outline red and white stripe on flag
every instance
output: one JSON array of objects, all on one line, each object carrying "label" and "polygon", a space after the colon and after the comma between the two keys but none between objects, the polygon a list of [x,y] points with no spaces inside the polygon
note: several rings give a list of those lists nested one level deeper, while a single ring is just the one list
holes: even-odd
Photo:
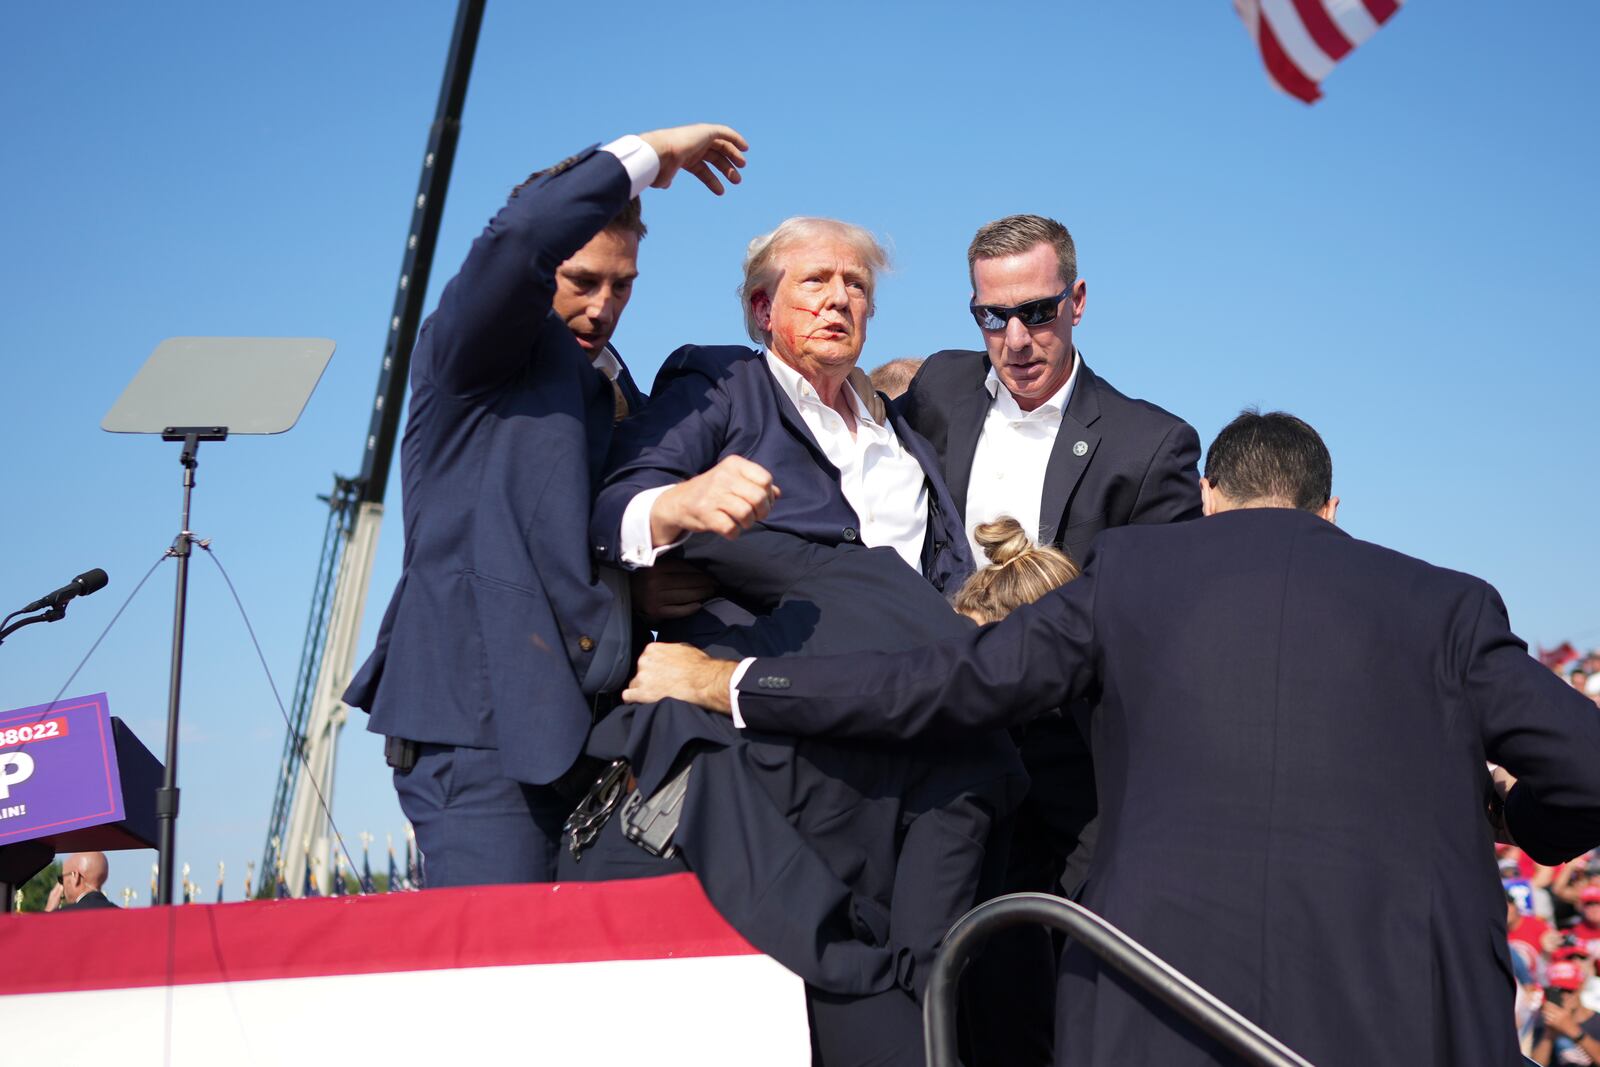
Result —
[{"label": "red and white stripe on flag", "polygon": [[1234,0],[1234,5],[1260,51],[1269,76],[1282,91],[1310,104],[1321,97],[1320,83],[1348,53],[1366,40],[1400,8],[1402,0]]},{"label": "red and white stripe on flag", "polygon": [[716,913],[692,874],[603,883],[485,886],[365,896],[0,916],[0,1063],[116,1064],[120,1067],[187,1067],[313,1063],[442,1064],[489,1062],[557,1064],[609,1061],[724,1067],[804,1067],[812,1061],[802,980],[751,946]]}]

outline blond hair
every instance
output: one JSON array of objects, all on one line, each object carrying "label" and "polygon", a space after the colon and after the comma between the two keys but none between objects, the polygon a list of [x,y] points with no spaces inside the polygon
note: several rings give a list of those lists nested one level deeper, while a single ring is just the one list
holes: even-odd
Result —
[{"label": "blond hair", "polygon": [[758,292],[769,296],[779,273],[779,254],[791,247],[817,237],[839,238],[854,248],[868,271],[868,316],[875,310],[874,294],[877,274],[888,268],[889,258],[885,249],[869,231],[857,225],[829,218],[797,216],[783,221],[773,230],[753,238],[748,245],[743,267],[743,279],[739,292],[747,333],[753,342],[764,345],[770,342],[770,333],[761,328],[753,308],[753,299]]},{"label": "blond hair", "polygon": [[1036,545],[1017,520],[1007,515],[975,527],[974,536],[990,563],[970,577],[954,597],[956,611],[986,623],[998,621],[1021,605],[1033,602],[1078,576],[1081,570],[1065,553],[1054,547]]}]

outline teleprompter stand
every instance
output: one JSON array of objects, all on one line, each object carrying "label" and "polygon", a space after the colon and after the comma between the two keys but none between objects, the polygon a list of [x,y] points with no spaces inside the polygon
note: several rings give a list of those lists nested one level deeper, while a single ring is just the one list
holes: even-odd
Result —
[{"label": "teleprompter stand", "polygon": [[197,539],[191,531],[191,502],[200,443],[225,441],[230,435],[283,433],[295,425],[334,351],[333,341],[313,338],[260,338],[176,337],[160,343],[101,423],[110,432],[162,435],[163,441],[180,442],[183,492],[181,529],[167,553],[177,559],[164,773],[155,798],[159,859],[156,904],[172,903],[176,820],[179,806],[177,775],[179,723],[189,564]]}]

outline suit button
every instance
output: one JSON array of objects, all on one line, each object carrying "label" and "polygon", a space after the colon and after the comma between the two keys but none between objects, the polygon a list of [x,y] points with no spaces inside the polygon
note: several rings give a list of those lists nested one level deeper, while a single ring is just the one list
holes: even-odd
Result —
[{"label": "suit button", "polygon": [[586,653],[594,651],[595,646],[595,642],[589,635],[584,635],[579,638],[578,643],[580,650]]},{"label": "suit button", "polygon": [[786,689],[791,685],[790,680],[785,677],[777,676],[764,676],[758,680],[757,684],[759,688],[774,689]]},{"label": "suit button", "polygon": [[857,541],[858,537],[858,533],[856,529],[852,527],[845,527],[842,532],[843,541],[852,543]]}]

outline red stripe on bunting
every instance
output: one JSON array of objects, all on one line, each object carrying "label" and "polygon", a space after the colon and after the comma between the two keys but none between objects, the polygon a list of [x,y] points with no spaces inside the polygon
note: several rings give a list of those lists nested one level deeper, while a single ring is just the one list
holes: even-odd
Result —
[{"label": "red stripe on bunting", "polygon": [[1302,23],[1315,44],[1332,60],[1340,60],[1352,50],[1353,45],[1343,34],[1329,14],[1323,0],[1291,0],[1299,15]]},{"label": "red stripe on bunting", "polygon": [[1284,50],[1274,33],[1268,19],[1262,17],[1259,28],[1259,47],[1270,76],[1286,93],[1309,104],[1319,99],[1322,95],[1319,87],[1297,67]]},{"label": "red stripe on bunting", "polygon": [[1399,0],[1362,0],[1363,4],[1367,9],[1372,18],[1380,25],[1385,22],[1397,12],[1400,6]]},{"label": "red stripe on bunting", "polygon": [[629,881],[477,887],[365,896],[0,916],[0,945],[14,966],[0,967],[0,995],[498,966],[743,955],[757,952],[716,913],[692,874]]}]

